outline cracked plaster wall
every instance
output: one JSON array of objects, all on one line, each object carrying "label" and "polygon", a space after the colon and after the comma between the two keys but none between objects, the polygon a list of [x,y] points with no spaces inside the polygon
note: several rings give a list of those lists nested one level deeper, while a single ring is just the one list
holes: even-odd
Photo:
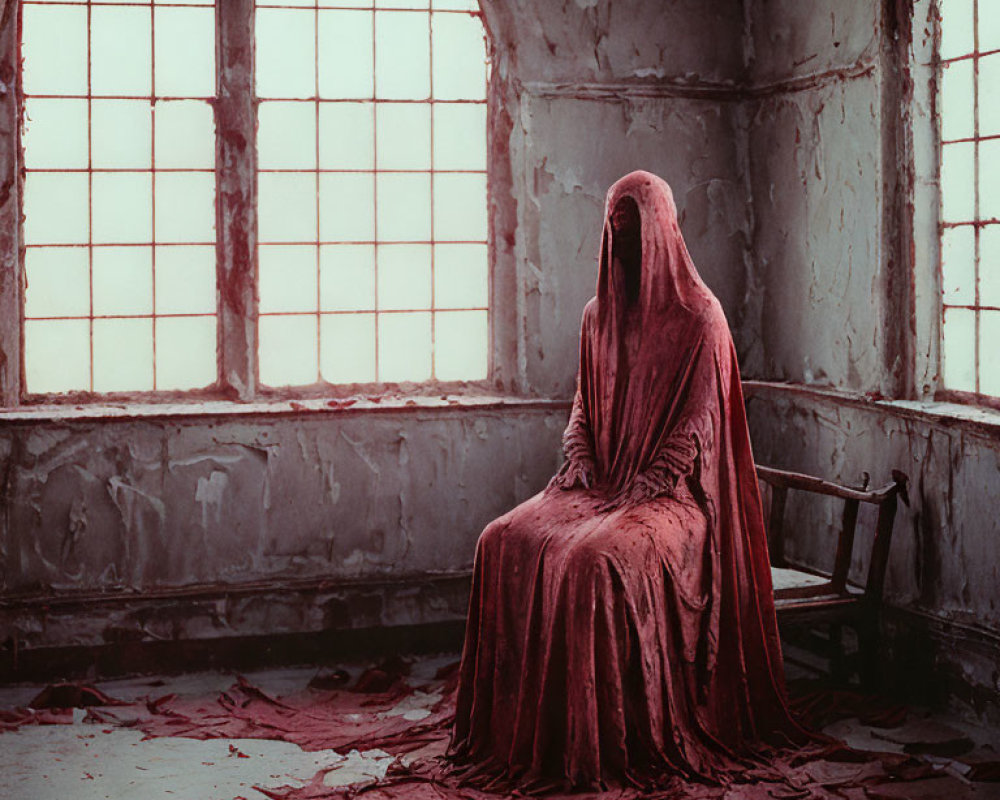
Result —
[{"label": "cracked plaster wall", "polygon": [[[195,587],[320,579],[331,582],[424,578],[468,572],[478,532],[490,521],[542,486],[559,462],[557,442],[566,416],[560,409],[480,410],[448,408],[423,412],[317,414],[276,418],[73,422],[9,425],[0,429],[5,505],[0,531],[0,574],[7,597],[36,593],[124,593],[139,600],[144,593]],[[43,645],[91,644],[108,620],[96,619],[96,631],[83,625],[53,628],[43,635],[27,622],[20,635]],[[290,628],[272,619],[280,606],[264,603],[247,629],[263,633]],[[183,619],[173,620],[181,636],[190,634]]]}]

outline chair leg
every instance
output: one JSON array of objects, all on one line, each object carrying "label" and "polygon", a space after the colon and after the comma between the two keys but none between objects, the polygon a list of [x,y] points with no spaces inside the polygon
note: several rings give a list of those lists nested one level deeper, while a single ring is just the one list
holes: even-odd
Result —
[{"label": "chair leg", "polygon": [[846,684],[848,680],[843,643],[843,632],[842,625],[838,623],[829,623],[829,655],[832,679],[837,684]]},{"label": "chair leg", "polygon": [[875,691],[881,688],[882,680],[881,657],[881,639],[880,620],[878,614],[873,613],[860,620],[857,627],[860,665],[859,676],[863,687],[869,691]]}]

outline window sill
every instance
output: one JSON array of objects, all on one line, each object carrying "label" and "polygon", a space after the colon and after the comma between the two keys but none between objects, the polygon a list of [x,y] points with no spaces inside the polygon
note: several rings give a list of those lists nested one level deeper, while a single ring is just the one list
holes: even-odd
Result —
[{"label": "window sill", "polygon": [[120,420],[183,420],[228,417],[272,417],[412,412],[437,412],[458,409],[481,411],[510,410],[565,410],[570,408],[571,402],[564,400],[481,394],[477,395],[389,396],[364,396],[344,398],[314,398],[271,400],[247,403],[228,401],[186,401],[169,403],[135,402],[76,405],[54,404],[19,407],[0,411],[0,424],[15,423]]},{"label": "window sill", "polygon": [[789,394],[814,398],[842,405],[847,405],[881,411],[894,416],[909,418],[946,427],[958,427],[980,433],[994,439],[1000,439],[1000,410],[991,407],[971,405],[943,400],[907,400],[879,399],[860,393],[832,388],[780,382],[748,380],[743,382],[746,394]]}]

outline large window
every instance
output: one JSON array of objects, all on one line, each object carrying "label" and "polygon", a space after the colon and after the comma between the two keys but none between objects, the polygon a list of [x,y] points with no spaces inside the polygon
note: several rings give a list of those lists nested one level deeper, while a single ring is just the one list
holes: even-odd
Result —
[{"label": "large window", "polygon": [[268,385],[478,378],[486,377],[487,328],[486,179],[485,168],[486,80],[481,22],[460,9],[469,3],[435,3],[435,11],[414,0],[379,0],[378,4],[325,0],[319,3],[256,3],[256,82],[259,105],[258,158],[259,175],[260,377]]},{"label": "large window", "polygon": [[941,146],[940,162],[942,283],[943,289],[942,359],[944,387],[948,390],[1000,397],[1000,101],[1000,3],[995,0],[940,0],[941,32],[939,47],[940,80],[939,107]]},{"label": "large window", "polygon": [[[246,340],[262,386],[277,387],[486,378],[488,343],[486,215],[486,67],[484,29],[474,0],[286,0],[219,4],[206,0],[89,0],[22,0],[25,291],[24,386],[28,394],[175,391],[224,385],[233,309],[255,330]],[[256,205],[238,231],[257,246],[246,281],[256,304],[237,303],[223,265],[232,260],[233,185],[256,181]],[[256,122],[241,150],[226,118],[234,85],[256,109]],[[245,48],[229,47],[245,63],[214,62],[234,30],[236,9],[256,32]]]}]

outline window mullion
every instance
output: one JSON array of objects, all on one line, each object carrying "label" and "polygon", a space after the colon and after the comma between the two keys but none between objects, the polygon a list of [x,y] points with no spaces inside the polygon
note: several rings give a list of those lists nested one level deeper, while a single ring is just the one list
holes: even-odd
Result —
[{"label": "window mullion", "polygon": [[254,0],[217,0],[218,64],[216,114],[217,244],[218,312],[218,355],[221,387],[228,394],[243,400],[251,400],[257,392],[256,197],[256,102],[254,94]]},{"label": "window mullion", "polygon": [[19,219],[20,171],[18,167],[20,72],[18,64],[19,44],[17,5],[8,2],[4,7],[0,21],[0,75],[8,87],[16,80],[17,91],[6,91],[0,94],[0,214],[0,231],[5,232],[0,238],[0,405],[8,407],[18,405],[21,399],[22,369],[23,303],[22,230]]}]

